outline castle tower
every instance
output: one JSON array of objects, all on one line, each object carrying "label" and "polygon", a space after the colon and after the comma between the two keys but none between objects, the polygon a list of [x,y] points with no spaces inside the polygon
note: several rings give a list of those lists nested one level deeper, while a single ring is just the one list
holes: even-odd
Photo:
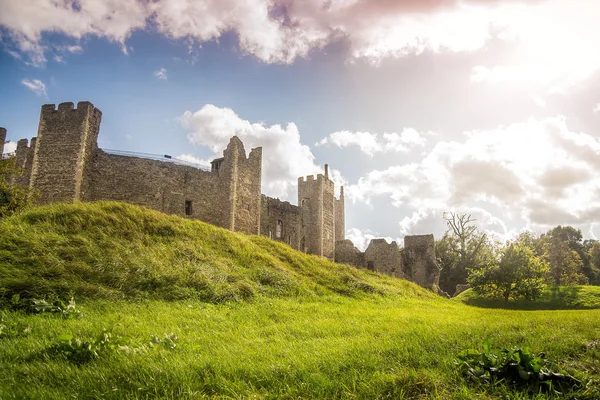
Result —
[{"label": "castle tower", "polygon": [[251,150],[247,158],[243,144],[238,137],[234,136],[223,153],[224,157],[213,162],[212,171],[223,175],[229,187],[224,189],[229,191],[229,204],[221,206],[228,207],[229,217],[229,223],[227,227],[233,231],[259,235],[260,231],[261,196],[261,180],[262,148],[260,147]]},{"label": "castle tower", "polygon": [[335,200],[335,241],[341,241],[345,240],[345,221],[344,198],[344,188],[342,185],[340,188],[340,198]]},{"label": "castle tower", "polygon": [[31,187],[39,192],[38,203],[46,203],[59,201],[68,202],[85,200],[89,190],[89,174],[91,166],[91,159],[97,148],[97,139],[102,113],[89,102],[78,102],[76,109],[73,103],[60,103],[57,110],[54,104],[42,105],[36,145],[34,151],[31,175]]},{"label": "castle tower", "polygon": [[1,127],[0,128],[0,159],[3,153],[5,141],[6,139],[7,131],[5,128]]},{"label": "castle tower", "polygon": [[335,209],[334,182],[329,179],[328,174],[328,165],[325,165],[325,174],[318,174],[316,180],[314,175],[298,178],[298,203],[302,209],[301,251],[332,259],[334,258],[335,246]]}]

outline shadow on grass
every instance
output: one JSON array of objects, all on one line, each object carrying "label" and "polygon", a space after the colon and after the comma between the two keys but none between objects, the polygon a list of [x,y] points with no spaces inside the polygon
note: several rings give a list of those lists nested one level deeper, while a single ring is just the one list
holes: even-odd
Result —
[{"label": "shadow on grass", "polygon": [[600,286],[553,286],[546,289],[538,299],[534,300],[519,299],[506,302],[502,299],[488,298],[479,296],[470,289],[462,293],[456,299],[466,304],[483,308],[496,308],[520,310],[571,310],[594,309],[600,308]]}]

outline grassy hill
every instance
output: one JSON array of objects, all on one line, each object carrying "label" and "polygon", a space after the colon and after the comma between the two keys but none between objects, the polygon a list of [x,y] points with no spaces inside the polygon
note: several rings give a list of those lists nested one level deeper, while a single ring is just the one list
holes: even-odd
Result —
[{"label": "grassy hill", "polygon": [[581,309],[600,309],[600,286],[552,286],[547,288],[542,292],[541,296],[534,301],[524,299],[512,300],[507,303],[500,299],[492,299],[483,297],[478,295],[471,289],[466,290],[453,299],[473,306],[489,308],[501,308],[521,310],[558,310]]},{"label": "grassy hill", "polygon": [[[0,366],[0,398],[311,398],[414,399],[531,398],[537,395],[502,383],[492,385],[468,381],[458,370],[454,359],[462,349],[479,348],[486,338],[497,347],[529,347],[536,352],[544,351],[554,370],[564,370],[584,383],[563,393],[564,398],[592,399],[600,397],[598,379],[600,348],[599,310],[539,311],[487,310],[444,299],[413,284],[300,253],[266,238],[237,234],[196,221],[187,220],[124,204],[107,203],[43,206],[0,222]],[[44,304],[40,299],[66,298],[70,292],[76,297],[76,310],[59,307],[58,312],[31,313]],[[553,397],[553,391],[541,393],[536,398]]]}]

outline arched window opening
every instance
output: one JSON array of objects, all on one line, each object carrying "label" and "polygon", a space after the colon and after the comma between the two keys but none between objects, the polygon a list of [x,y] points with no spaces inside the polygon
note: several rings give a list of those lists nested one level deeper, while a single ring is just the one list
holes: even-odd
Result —
[{"label": "arched window opening", "polygon": [[280,220],[277,221],[276,229],[276,233],[275,235],[277,239],[280,239],[282,237],[283,227],[283,222]]}]

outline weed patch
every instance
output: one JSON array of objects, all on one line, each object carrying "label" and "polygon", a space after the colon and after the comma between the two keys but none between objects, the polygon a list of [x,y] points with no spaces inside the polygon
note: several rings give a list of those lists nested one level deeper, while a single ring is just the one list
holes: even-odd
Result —
[{"label": "weed patch", "polygon": [[462,374],[475,383],[485,383],[495,385],[503,383],[518,389],[524,389],[531,393],[548,392],[558,395],[581,387],[581,382],[571,375],[551,371],[552,365],[545,357],[543,352],[536,355],[528,348],[492,349],[489,340],[485,339],[482,346],[482,351],[471,349],[463,351],[457,355],[457,364]]}]

